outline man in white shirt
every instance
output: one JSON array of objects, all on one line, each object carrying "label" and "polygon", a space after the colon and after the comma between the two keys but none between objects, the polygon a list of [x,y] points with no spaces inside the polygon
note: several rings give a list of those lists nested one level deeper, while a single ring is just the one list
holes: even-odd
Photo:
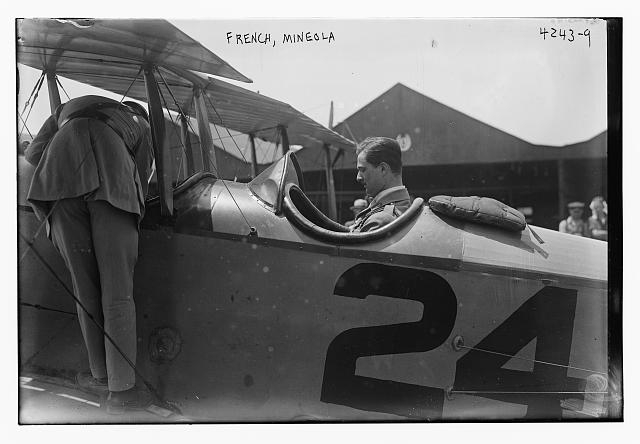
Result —
[{"label": "man in white shirt", "polygon": [[402,181],[402,171],[401,150],[397,141],[391,138],[379,137],[369,137],[359,144],[356,150],[357,156],[357,167],[358,171],[356,180],[364,186],[368,196],[374,197],[368,206],[356,216],[355,223],[350,227],[352,232],[365,232],[374,230],[390,223],[407,210],[411,203],[409,194]]},{"label": "man in white shirt", "polygon": [[587,223],[582,218],[584,206],[584,203],[576,201],[568,203],[568,207],[570,215],[567,219],[561,221],[559,225],[559,232],[580,236],[585,237],[590,237],[588,231]]}]

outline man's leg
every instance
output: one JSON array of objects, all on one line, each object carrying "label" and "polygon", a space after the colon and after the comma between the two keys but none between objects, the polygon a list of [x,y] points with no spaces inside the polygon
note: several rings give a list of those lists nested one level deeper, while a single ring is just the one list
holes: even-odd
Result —
[{"label": "man's leg", "polygon": [[123,357],[121,351],[134,365],[136,360],[136,346],[137,342],[135,306],[133,296],[133,276],[138,254],[138,233],[136,215],[116,208],[107,202],[98,200],[87,202],[91,218],[92,235],[100,277],[105,330],[121,350],[117,350],[109,340],[105,338],[106,361],[109,391],[120,392],[133,387],[135,383],[135,373],[132,367]]},{"label": "man's leg", "polygon": [[[51,215],[51,233],[54,244],[61,254],[70,272],[75,296],[90,313],[99,325],[103,325],[103,315],[101,301],[100,279],[97,264],[94,253],[89,215],[86,204],[83,198],[61,199],[55,207]],[[107,374],[103,333],[80,305],[76,304],[79,322],[87,350],[91,372],[94,378],[98,379],[105,378]]]}]

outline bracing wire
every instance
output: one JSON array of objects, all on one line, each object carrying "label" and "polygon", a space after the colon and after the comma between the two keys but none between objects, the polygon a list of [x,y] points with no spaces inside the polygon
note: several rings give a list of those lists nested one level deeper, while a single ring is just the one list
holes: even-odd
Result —
[{"label": "bracing wire", "polygon": [[44,80],[46,74],[45,71],[42,71],[41,75],[35,83],[33,88],[23,108],[23,110],[21,114],[23,115],[29,105],[32,104],[32,98],[34,98],[34,93],[37,96],[38,93]]},{"label": "bracing wire", "polygon": [[[27,128],[27,122],[37,99],[40,90],[43,84],[45,76],[44,70],[36,83],[29,97],[25,103],[22,113],[20,115],[21,120],[22,120],[24,125],[19,132],[19,137],[21,137],[25,129],[25,127],[31,136],[31,132]],[[26,117],[23,117],[26,110],[30,104],[29,110]]]},{"label": "bracing wire", "polygon": [[[206,92],[207,91],[203,91],[203,93],[207,99],[207,100],[219,119],[223,128],[225,128],[229,136],[232,136],[229,130],[226,126],[221,116],[218,112],[212,101]],[[237,144],[234,137],[231,137],[231,139],[238,150],[245,163],[248,163],[246,158],[244,154]],[[220,139],[220,135],[217,129],[217,125],[213,124],[217,132]],[[222,144],[223,148],[224,150],[224,144]]]},{"label": "bracing wire", "polygon": [[274,163],[277,157],[278,153],[278,146],[280,143],[281,134],[278,128],[277,127],[273,130],[275,131],[274,139],[275,139],[273,155],[271,162],[272,163]]},{"label": "bracing wire", "polygon": [[[271,144],[265,149],[264,150],[263,161],[266,163],[271,156],[272,158],[272,155],[268,153],[270,153],[271,149],[276,149],[276,145],[272,142],[268,142]],[[260,144],[262,149],[262,141]]]},{"label": "bracing wire", "polygon": [[133,80],[129,85],[127,89],[120,99],[119,104],[121,105],[128,93],[138,79],[143,69],[143,66],[141,65],[136,75]]},{"label": "bracing wire", "polygon": [[66,284],[57,274],[48,262],[40,254],[33,243],[28,240],[22,233],[19,233],[20,238],[27,244],[29,248],[35,255],[39,261],[47,270],[52,276],[73,299],[77,305],[84,311],[92,322],[99,328],[103,335],[113,346],[123,358],[149,390],[157,399],[162,400],[162,398],[152,384],[147,381],[139,371],[136,366],[122,350],[116,342],[106,331],[103,326],[95,319],[93,315],[75,295],[71,289]]},{"label": "bracing wire", "polygon": [[[171,114],[170,110],[164,95],[161,94],[162,99],[168,112],[170,120],[174,126],[174,132],[180,141],[180,145],[183,152],[183,156],[181,156],[180,162],[178,170],[178,175],[182,171],[182,167],[187,148],[184,144],[181,137],[177,133],[177,123],[174,123]],[[163,75],[158,67],[156,67],[156,71],[160,77],[166,89],[169,93],[174,103],[178,110],[179,115],[185,118],[187,118],[176,98]],[[185,171],[185,180],[187,175]]]},{"label": "bracing wire", "polygon": [[580,395],[587,394],[608,394],[608,391],[498,391],[480,390],[482,391],[474,390],[452,390],[448,393],[461,394],[477,395],[484,394],[491,394],[512,395],[516,394],[519,395],[526,394],[537,395],[541,395],[574,394]]},{"label": "bracing wire", "polygon": [[[221,123],[221,127],[225,129],[230,136],[224,138],[231,138],[231,139],[240,153],[245,163],[249,163],[248,162],[242,151],[239,147],[234,136],[230,132],[228,128],[225,124],[221,116],[212,102],[209,96],[206,93],[205,95],[210,105],[216,114]],[[253,132],[257,134],[259,132],[272,129],[277,132],[276,133],[273,138],[276,139],[272,162],[274,162],[277,156],[277,146],[279,142],[280,136],[278,129],[280,127],[276,126],[263,128],[257,130]],[[214,123],[214,126],[218,135],[218,141],[223,139],[217,129],[217,127]],[[223,144],[223,149],[226,151]]]},{"label": "bracing wire", "polygon": [[34,304],[26,302],[20,302],[19,304],[23,306],[26,306],[34,308],[39,310],[55,312],[60,313],[67,314],[71,316],[78,317],[77,312],[70,312],[63,310],[53,308],[40,305],[41,304]]},{"label": "bracing wire", "polygon": [[358,139],[356,137],[353,133],[350,127],[346,121],[345,120],[344,125],[345,127],[349,133],[352,139],[355,143],[359,143]]},{"label": "bracing wire", "polygon": [[[193,128],[191,124],[191,113],[193,109],[194,103],[192,99],[188,106],[187,112],[183,114],[185,123],[187,127],[186,129],[188,133],[191,129],[191,132],[194,132]],[[190,156],[192,161],[193,167],[195,170],[195,159],[193,159],[193,142],[189,138],[189,146],[185,146],[185,150],[189,150],[187,155]],[[189,167],[185,167],[185,171],[186,169]]]},{"label": "bracing wire", "polygon": [[464,349],[474,350],[490,354],[494,354],[514,359],[518,359],[530,362],[546,365],[553,366],[570,369],[587,372],[600,374],[603,375],[607,375],[607,373],[573,366],[555,363],[528,358],[518,356],[500,352],[473,347],[463,345],[459,345],[460,348],[466,348]]},{"label": "bracing wire", "polygon": [[[234,176],[234,181],[236,181],[238,177],[238,173],[240,170],[240,165],[239,163],[236,167],[236,170]],[[249,143],[249,139],[248,136],[245,140],[245,142],[244,149],[246,150]],[[249,162],[245,162],[245,165],[249,164],[247,163]]]},{"label": "bracing wire", "polygon": [[23,118],[19,113],[18,116],[22,122],[24,126],[22,127],[25,129],[26,129],[30,137],[33,139],[34,137],[27,126],[26,123]]},{"label": "bracing wire", "polygon": [[[186,156],[186,150],[182,140],[180,136],[177,131],[177,124],[174,120],[167,102],[165,97],[160,88],[159,90],[159,95],[163,102],[170,120],[174,135],[176,136],[179,141],[182,151]],[[180,156],[180,163],[177,172],[178,177],[175,177],[177,181],[182,170],[182,163],[184,156]],[[165,80],[165,86],[174,100],[175,102],[175,98],[169,89]],[[164,79],[158,69],[156,67],[156,70],[164,82]]]},{"label": "bracing wire", "polygon": [[[250,141],[248,135],[247,138],[245,140],[244,150],[246,151],[248,148]],[[249,168],[249,176],[251,176],[250,172],[252,167],[251,165]],[[256,160],[256,165],[257,163],[257,158]]]},{"label": "bracing wire", "polygon": [[[229,194],[231,198],[251,232],[253,232],[254,228],[249,222],[246,216],[237,202],[233,194],[230,190],[224,179],[222,179],[220,174],[218,170],[214,164],[211,158],[209,156],[209,167],[211,167],[217,177],[221,178],[221,181],[221,182]],[[189,119],[187,123],[194,133],[196,133],[192,126]],[[170,89],[167,84],[167,88]],[[179,106],[176,101],[176,105]],[[212,148],[215,149],[215,146]],[[202,143],[202,141],[199,142]]]},{"label": "bracing wire", "polygon": [[63,91],[65,94],[67,98],[67,100],[70,100],[70,96],[69,95],[66,91],[61,82],[58,76],[56,74],[55,79],[57,83]]},{"label": "bracing wire", "polygon": [[[230,139],[232,139],[236,137],[236,135],[230,135],[228,136],[223,136],[216,139],[214,139],[214,143],[216,141],[220,141]],[[245,148],[246,150],[246,145]]]}]

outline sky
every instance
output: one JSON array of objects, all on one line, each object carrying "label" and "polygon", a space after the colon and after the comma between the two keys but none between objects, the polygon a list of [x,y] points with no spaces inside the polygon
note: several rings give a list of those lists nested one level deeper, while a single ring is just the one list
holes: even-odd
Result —
[{"label": "sky", "polygon": [[[591,20],[511,19],[282,19],[187,20],[169,20],[253,81],[253,83],[227,81],[285,102],[324,125],[329,125],[330,102],[334,102],[334,125],[343,120],[399,82],[444,104],[532,143],[559,146],[589,139],[606,129],[606,38],[604,22]],[[28,122],[30,132],[36,130],[49,112],[46,90],[45,86]],[[18,101],[20,111],[38,76],[37,72],[29,68],[20,68],[22,89]],[[60,80],[70,96],[95,91],[65,79]],[[268,43],[241,43],[235,35],[255,34],[262,42],[269,36]],[[305,33],[305,42],[284,43],[284,35]],[[312,40],[317,33],[319,40],[306,41],[307,31]],[[551,37],[552,28],[556,29],[556,38]],[[581,36],[587,29],[591,38]]]},{"label": "sky", "polygon": [[[585,140],[606,129],[606,38],[604,22],[583,20],[516,19],[435,19],[370,19],[366,20],[264,20],[209,21],[179,20],[171,21],[255,82],[246,87],[286,102],[323,124],[328,124],[330,102],[334,100],[334,122],[338,123],[399,82],[447,105],[533,143],[559,145]],[[302,32],[333,35],[336,39],[292,44],[282,43],[283,35]],[[276,44],[238,44],[234,36],[255,33],[269,34]],[[573,43],[565,31],[565,39],[540,34],[540,28],[552,29],[574,29]],[[591,32],[591,42],[579,35],[587,29]],[[227,32],[232,33],[231,43],[227,41]]]}]

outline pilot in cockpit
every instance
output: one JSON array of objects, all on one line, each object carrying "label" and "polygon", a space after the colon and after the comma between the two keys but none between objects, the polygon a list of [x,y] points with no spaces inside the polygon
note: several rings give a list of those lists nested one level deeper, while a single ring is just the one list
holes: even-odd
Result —
[{"label": "pilot in cockpit", "polygon": [[372,199],[368,207],[357,214],[354,224],[350,227],[351,232],[365,232],[374,230],[388,224],[405,212],[410,206],[411,202],[409,194],[402,181],[402,169],[401,150],[397,141],[393,139],[384,137],[369,137],[359,144],[356,150],[358,171],[356,180],[364,186],[367,194]]}]

